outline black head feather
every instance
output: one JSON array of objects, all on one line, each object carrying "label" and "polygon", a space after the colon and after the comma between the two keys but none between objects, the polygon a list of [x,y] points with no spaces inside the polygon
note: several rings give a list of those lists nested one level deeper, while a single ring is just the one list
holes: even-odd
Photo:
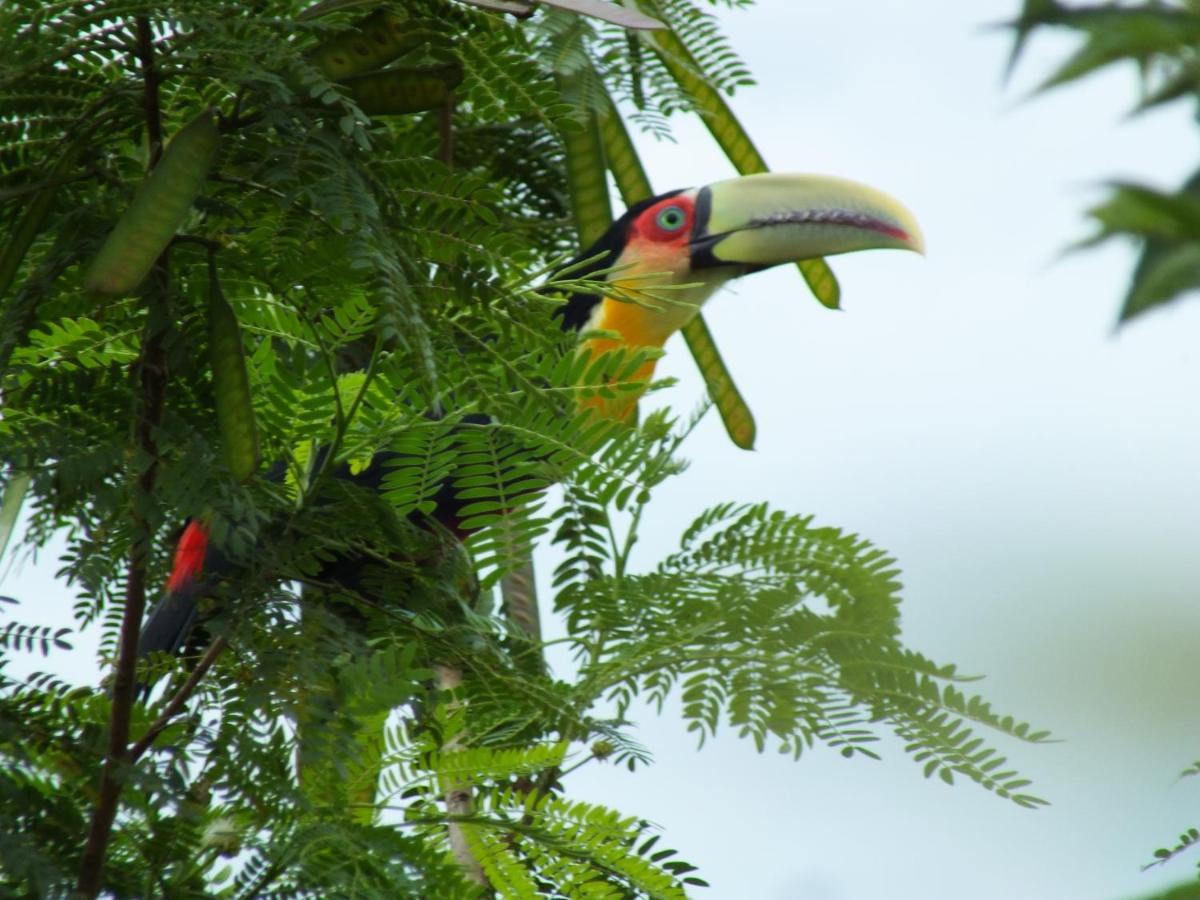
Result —
[{"label": "black head feather", "polygon": [[[597,257],[585,265],[570,272],[571,278],[584,278],[615,265],[626,245],[631,224],[646,209],[661,201],[680,194],[683,190],[676,190],[635,203],[606,230],[604,234],[587,249],[555,271],[556,275],[586,259]],[[580,331],[585,327],[601,297],[595,293],[575,292],[553,314],[562,318],[562,329]]]}]

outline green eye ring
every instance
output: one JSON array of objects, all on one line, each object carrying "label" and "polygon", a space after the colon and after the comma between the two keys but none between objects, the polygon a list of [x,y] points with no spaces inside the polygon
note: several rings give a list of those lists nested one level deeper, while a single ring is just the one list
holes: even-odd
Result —
[{"label": "green eye ring", "polygon": [[671,205],[662,209],[658,214],[656,218],[656,223],[658,227],[665,231],[672,232],[680,230],[686,223],[687,217],[683,208],[677,205]]}]

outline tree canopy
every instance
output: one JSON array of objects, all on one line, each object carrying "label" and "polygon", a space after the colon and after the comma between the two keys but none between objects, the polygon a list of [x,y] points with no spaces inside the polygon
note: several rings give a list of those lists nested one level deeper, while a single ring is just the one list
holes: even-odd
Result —
[{"label": "tree canopy", "polygon": [[[685,477],[684,445],[698,417],[660,411],[635,424],[596,419],[578,400],[636,393],[645,350],[580,358],[552,315],[569,291],[604,287],[559,267],[610,222],[609,177],[628,203],[652,194],[627,127],[667,136],[672,114],[698,114],[740,172],[766,169],[725,100],[750,77],[718,30],[708,3],[657,0],[635,4],[424,0],[226,3],[119,0],[13,1],[0,10],[0,196],[6,224],[0,249],[0,456],[7,474],[0,529],[6,538],[24,504],[26,547],[69,535],[59,577],[78,597],[74,623],[55,629],[22,624],[20,605],[4,609],[0,667],[18,653],[46,654],[48,673],[0,680],[0,888],[15,895],[212,896],[679,896],[702,881],[637,813],[571,800],[570,771],[602,762],[640,771],[652,761],[624,715],[634,700],[680,698],[685,721],[701,743],[723,724],[754,742],[798,757],[817,743],[867,757],[880,729],[896,732],[928,776],[965,778],[1026,807],[1042,803],[977,727],[1036,743],[1047,737],[964,691],[960,675],[901,642],[897,563],[867,540],[804,516],[732,500],[702,513],[657,566],[635,572],[629,560],[643,513],[666,478]],[[167,575],[181,522],[207,520],[234,574],[213,590],[202,640],[182,655],[138,663],[131,639]],[[551,603],[567,624],[577,672],[548,671],[525,563],[532,545],[545,539],[565,548]],[[751,445],[754,423],[701,320],[686,335],[733,440]],[[100,631],[104,683],[78,683],[52,672],[76,629]],[[448,481],[469,499],[467,544],[421,522]],[[357,490],[336,472],[361,470],[383,449],[395,453],[378,492]],[[368,560],[360,591],[320,578],[330,559]],[[820,259],[801,266],[816,299],[837,306],[837,282]]]}]

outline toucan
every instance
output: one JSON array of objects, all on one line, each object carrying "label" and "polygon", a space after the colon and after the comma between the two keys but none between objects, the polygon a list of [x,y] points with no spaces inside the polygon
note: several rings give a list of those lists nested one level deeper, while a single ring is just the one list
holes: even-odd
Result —
[{"label": "toucan", "polygon": [[[580,333],[579,353],[598,354],[622,346],[660,348],[728,281],[781,264],[868,249],[889,248],[923,252],[923,238],[913,215],[891,196],[856,182],[826,176],[765,173],[724,180],[702,187],[672,191],[633,205],[592,245],[560,269],[575,279],[588,278],[612,285],[613,290],[575,291],[555,311],[564,329]],[[178,543],[165,594],[149,615],[141,637],[140,652],[179,651],[195,621],[197,605],[211,577],[223,576],[226,563],[211,543],[208,527],[201,519],[189,521]],[[436,507],[425,523],[431,519],[460,539],[465,537],[456,515],[462,506],[448,483],[437,497]],[[362,487],[379,488],[388,453],[380,453],[365,471],[353,472],[344,465],[336,474]],[[619,401],[590,401],[604,416],[627,417],[637,399],[625,393]],[[656,362],[652,358],[632,377],[639,382],[649,382]],[[646,302],[627,302],[630,296],[644,296]]]}]

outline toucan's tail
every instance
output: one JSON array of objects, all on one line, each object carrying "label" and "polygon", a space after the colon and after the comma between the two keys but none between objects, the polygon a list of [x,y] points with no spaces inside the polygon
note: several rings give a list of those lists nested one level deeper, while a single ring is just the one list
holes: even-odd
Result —
[{"label": "toucan's tail", "polygon": [[175,654],[180,651],[195,621],[205,578],[205,565],[209,544],[209,531],[199,520],[189,521],[176,547],[172,570],[166,585],[165,595],[152,609],[143,627],[139,643],[140,654],[145,655],[157,651]]},{"label": "toucan's tail", "polygon": [[[183,649],[198,617],[200,601],[236,568],[217,546],[210,543],[209,527],[197,517],[188,522],[177,544],[173,565],[163,596],[149,613],[141,632],[140,651],[142,656],[158,651],[177,654]],[[429,514],[412,513],[409,520],[417,526],[430,527],[430,519],[461,540],[466,540],[475,529],[464,527],[464,512],[476,501],[449,477],[441,483],[433,498],[435,509]],[[385,451],[375,454],[367,468],[356,470],[344,461],[333,469],[334,478],[362,490],[378,493],[384,489],[386,478],[396,461],[412,456],[403,452]],[[336,583],[353,584],[362,561],[333,560],[327,563],[321,579]],[[506,489],[511,497],[539,493],[543,487],[529,488],[523,470]],[[262,476],[268,481],[282,481],[287,471],[285,462],[281,459]],[[493,422],[486,414],[474,413],[462,416],[463,426],[486,426]],[[320,448],[314,462],[319,467],[323,465],[328,448]]]}]

